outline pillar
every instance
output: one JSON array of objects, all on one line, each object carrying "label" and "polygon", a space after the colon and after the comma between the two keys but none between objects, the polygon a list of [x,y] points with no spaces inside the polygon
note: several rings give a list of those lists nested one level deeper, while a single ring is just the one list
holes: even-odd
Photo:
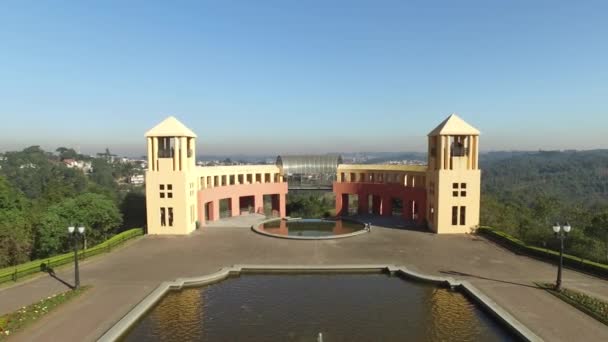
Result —
[{"label": "pillar", "polygon": [[[178,138],[174,138],[174,144],[172,152],[173,155],[171,157],[172,159],[173,171],[177,171],[179,167],[179,140]],[[170,144],[170,138],[164,138],[167,145],[164,146],[169,146]]]},{"label": "pillar", "polygon": [[263,213],[264,211],[264,207],[263,209],[264,204],[263,199],[263,195],[261,194],[255,194],[254,197],[254,212],[257,213]]},{"label": "pillar", "polygon": [[479,153],[478,148],[479,140],[479,136],[474,136],[473,153],[474,162],[473,165],[473,169],[477,170],[479,168],[478,163],[478,159]]},{"label": "pillar", "polygon": [[349,213],[349,194],[339,193],[340,194],[336,194],[336,211],[335,209],[336,216],[347,216]]},{"label": "pillar", "polygon": [[286,216],[286,194],[282,193],[280,194],[279,195],[279,214],[281,218],[287,217]]},{"label": "pillar", "polygon": [[200,201],[200,197],[199,199],[197,205],[197,213],[198,217],[197,219],[201,227],[205,225],[205,206],[203,201],[203,203],[199,202]]},{"label": "pillar", "polygon": [[368,214],[369,212],[369,202],[368,204],[369,198],[369,194],[360,192],[359,194],[358,192],[358,213],[361,214]]},{"label": "pillar", "polygon": [[152,154],[153,156],[152,147],[152,141],[153,141],[151,137],[148,137],[147,140],[147,150],[148,170],[153,170],[153,164],[152,159],[153,161]]},{"label": "pillar", "polygon": [[240,208],[239,197],[234,197],[230,198],[230,204],[231,216],[236,216],[240,215]]},{"label": "pillar", "polygon": [[275,212],[278,216],[280,212],[280,202],[279,195],[277,194],[272,194],[274,195],[271,195],[272,209],[272,213],[274,216]]},{"label": "pillar", "polygon": [[340,216],[343,215],[343,194],[341,193],[336,193],[335,196],[335,210],[336,216]]},{"label": "pillar", "polygon": [[379,215],[381,210],[381,197],[376,195],[373,195],[372,198],[372,213],[375,215]]},{"label": "pillar", "polygon": [[426,200],[423,198],[419,198],[417,201],[418,217],[417,222],[418,224],[422,224],[426,221],[427,205]]},{"label": "pillar", "polygon": [[157,164],[158,158],[158,138],[156,137],[152,137],[152,167],[151,165],[152,170],[157,171],[158,171],[158,162]]},{"label": "pillar", "polygon": [[219,201],[215,200],[209,203],[209,219],[210,221],[214,221],[219,220],[220,216],[219,209]]},{"label": "pillar", "polygon": [[449,136],[442,136],[442,138],[444,146],[444,168],[442,169],[447,169],[447,170],[451,169],[450,166],[450,151]]},{"label": "pillar", "polygon": [[382,200],[381,211],[381,215],[384,216],[392,216],[392,197],[388,196],[383,196],[381,202]]},{"label": "pillar", "polygon": [[405,198],[402,199],[403,205],[403,213],[404,219],[408,221],[413,219],[413,213],[412,208],[413,206],[412,201]]},{"label": "pillar", "polygon": [[435,152],[436,150],[439,155],[435,160],[435,164],[437,164],[438,165],[434,168],[438,170],[443,170],[443,165],[444,165],[443,161],[445,157],[443,156],[444,152],[443,145],[442,146],[443,141],[443,137],[440,135],[435,137]]},{"label": "pillar", "polygon": [[[347,216],[349,213],[349,194],[343,194],[341,195],[342,203],[342,213],[341,213],[338,215],[342,215]],[[336,212],[337,216],[338,214],[338,212]]]}]

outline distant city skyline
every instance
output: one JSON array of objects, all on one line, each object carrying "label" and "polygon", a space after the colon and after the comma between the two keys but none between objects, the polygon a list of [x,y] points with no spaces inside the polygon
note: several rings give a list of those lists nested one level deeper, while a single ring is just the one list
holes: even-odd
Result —
[{"label": "distant city skyline", "polygon": [[571,2],[477,1],[410,2],[338,1],[285,2],[281,1],[160,4],[114,1],[99,3],[68,2],[63,4],[14,2],[0,4],[0,116],[1,120],[0,151],[15,150],[37,144],[50,151],[60,146],[75,148],[88,155],[108,149],[118,154],[134,156],[146,154],[144,132],[172,114],[198,134],[198,153],[205,155],[262,155],[373,151],[426,152],[426,134],[454,111],[481,131],[481,150],[547,150],[608,148],[604,135],[608,124],[608,43],[607,3],[602,1]]}]

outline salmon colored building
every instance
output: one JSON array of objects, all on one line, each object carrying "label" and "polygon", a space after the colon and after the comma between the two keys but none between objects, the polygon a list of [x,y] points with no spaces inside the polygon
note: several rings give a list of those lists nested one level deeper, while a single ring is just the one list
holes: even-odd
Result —
[{"label": "salmon colored building", "polygon": [[[468,233],[479,225],[480,173],[478,162],[479,132],[453,113],[428,135],[428,165],[393,165],[337,164],[336,179],[332,187],[336,197],[336,215],[369,214],[388,216],[401,216],[406,222],[426,226],[435,233]],[[146,175],[147,234],[188,234],[207,222],[252,212],[284,218],[286,214],[286,198],[288,187],[282,165],[196,166],[196,134],[173,117],[169,117],[146,133],[148,157],[148,168]]]}]

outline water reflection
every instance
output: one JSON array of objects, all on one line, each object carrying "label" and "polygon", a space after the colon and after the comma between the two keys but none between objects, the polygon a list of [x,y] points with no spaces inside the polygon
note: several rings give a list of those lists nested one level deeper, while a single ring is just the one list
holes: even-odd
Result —
[{"label": "water reflection", "polygon": [[168,295],[135,327],[125,339],[132,341],[315,341],[319,332],[323,332],[324,341],[490,341],[514,340],[514,338],[459,293],[380,274],[293,275],[271,274],[248,274],[238,278],[233,278],[202,288],[188,289]]},{"label": "water reflection", "polygon": [[339,219],[335,220],[306,219],[288,221],[286,220],[276,220],[267,222],[261,225],[260,228],[268,233],[280,235],[301,236],[327,236],[347,234],[364,229],[364,225],[360,223],[352,221]]}]

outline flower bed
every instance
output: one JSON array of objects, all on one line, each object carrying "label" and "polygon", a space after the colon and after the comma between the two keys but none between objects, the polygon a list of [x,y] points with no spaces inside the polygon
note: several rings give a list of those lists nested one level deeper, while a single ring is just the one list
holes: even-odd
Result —
[{"label": "flower bed", "polygon": [[42,317],[57,307],[71,299],[76,297],[90,288],[90,286],[84,286],[77,290],[71,290],[45,298],[33,304],[24,307],[14,312],[0,316],[0,341],[5,339]]},{"label": "flower bed", "polygon": [[593,297],[571,289],[562,288],[560,292],[554,289],[554,284],[542,283],[537,283],[538,286],[546,290],[550,293],[566,302],[587,314],[606,325],[608,325],[608,303],[605,302]]}]

